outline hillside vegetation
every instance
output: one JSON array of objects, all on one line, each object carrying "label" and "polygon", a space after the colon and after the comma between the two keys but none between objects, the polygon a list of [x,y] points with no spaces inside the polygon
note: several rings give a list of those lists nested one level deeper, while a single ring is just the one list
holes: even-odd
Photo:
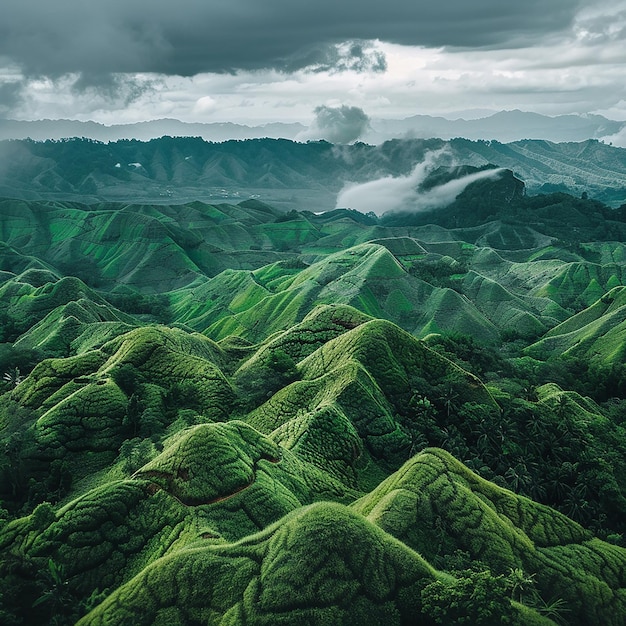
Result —
[{"label": "hillside vegetation", "polygon": [[0,199],[0,354],[2,379],[0,401],[0,621],[4,624],[414,624],[624,625],[626,618],[626,227],[623,210],[562,193],[528,197],[520,180],[511,173],[469,186],[451,205],[436,212],[374,216],[343,209],[321,213],[282,211],[262,202],[157,204]]},{"label": "hillside vegetation", "polygon": [[315,211],[334,209],[338,192],[347,184],[361,183],[386,177],[406,176],[429,154],[440,153],[448,163],[482,167],[490,165],[509,169],[525,182],[531,193],[567,192],[578,196],[585,193],[614,207],[626,204],[626,150],[594,139],[579,142],[557,143],[536,139],[504,143],[493,140],[467,140],[458,134],[456,139],[393,139],[378,145],[360,144],[339,146],[323,141],[300,143],[284,139],[231,140],[218,143],[208,142],[199,137],[163,137],[144,142],[130,139],[104,143],[88,139],[72,139],[52,141],[0,140],[0,195],[28,199],[73,199],[78,194],[91,202],[106,201],[161,203],[174,200],[177,204],[197,199],[212,203],[240,201],[253,195],[261,198],[283,211],[297,208]]}]

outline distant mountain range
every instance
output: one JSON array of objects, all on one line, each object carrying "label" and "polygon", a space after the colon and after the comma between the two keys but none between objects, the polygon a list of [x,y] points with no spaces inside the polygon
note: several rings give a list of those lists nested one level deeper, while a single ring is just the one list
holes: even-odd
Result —
[{"label": "distant mountain range", "polygon": [[[564,115],[552,117],[518,110],[499,112],[476,119],[449,119],[427,115],[417,115],[400,120],[376,118],[372,119],[368,131],[360,137],[368,143],[379,144],[392,138],[433,138],[449,139],[460,137],[477,140],[481,139],[508,142],[526,139],[542,139],[555,142],[567,142],[609,138],[621,132],[626,126],[626,122],[613,121],[598,115]],[[107,126],[96,122],[84,122],[73,120],[48,120],[24,121],[0,119],[0,139],[30,139],[39,140],[81,137],[107,142],[128,139],[148,140],[165,136],[177,136],[200,137],[208,141],[220,142],[232,139],[271,138],[296,139],[308,130],[306,126],[299,123],[275,123],[253,126],[230,123],[188,123],[173,119],[163,119],[136,123]],[[317,139],[327,139],[322,128]]]},{"label": "distant mountain range", "polygon": [[227,122],[223,123],[188,123],[173,119],[163,119],[127,124],[106,125],[91,121],[84,122],[75,120],[47,120],[25,121],[5,119],[0,119],[0,139],[24,139],[29,138],[39,141],[50,139],[56,140],[65,138],[80,137],[106,142],[128,139],[136,139],[144,141],[164,136],[181,137],[200,137],[208,141],[220,142],[232,139],[236,140],[256,138],[286,138],[293,139],[307,127],[298,123],[273,123],[256,126],[249,126]]},{"label": "distant mountain range", "polygon": [[573,143],[557,143],[535,140],[513,142],[425,139],[392,140],[377,146],[361,143],[339,147],[324,141],[303,143],[282,139],[258,139],[212,143],[199,138],[165,137],[149,141],[123,140],[106,144],[87,139],[39,142],[22,140],[0,142],[0,194],[7,197],[30,199],[79,199],[83,201],[176,202],[242,200],[258,197],[282,210],[326,211],[335,208],[339,194],[346,185],[409,176],[416,165],[433,152],[441,154],[447,163],[483,167],[490,164],[508,169],[524,182],[529,194],[563,191],[579,196],[584,194],[617,208],[626,202],[626,149],[614,147],[595,140]]},{"label": "distant mountain range", "polygon": [[613,121],[598,115],[564,115],[552,117],[518,110],[501,111],[489,116],[476,119],[459,119],[453,120],[425,115],[418,115],[400,120],[372,120],[372,130],[363,139],[374,144],[392,138],[410,137],[423,138],[437,137],[443,139],[451,139],[459,137],[476,140],[495,140],[503,142],[511,142],[526,139],[542,139],[555,142],[576,142],[591,139],[603,139],[617,134],[626,126],[626,122]]}]

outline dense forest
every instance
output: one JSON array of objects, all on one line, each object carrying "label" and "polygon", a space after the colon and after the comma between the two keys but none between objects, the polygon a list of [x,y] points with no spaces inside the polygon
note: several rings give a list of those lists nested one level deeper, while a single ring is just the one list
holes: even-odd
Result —
[{"label": "dense forest", "polygon": [[[225,203],[193,201],[178,204],[7,198],[0,200],[0,475],[0,623],[9,624],[621,624],[626,623],[626,205],[614,209],[585,194],[529,194],[519,177],[509,171],[471,184],[446,208],[378,216],[343,208],[324,212],[280,210],[257,199]],[[476,168],[435,169],[422,187],[437,187]]]},{"label": "dense forest", "polygon": [[531,140],[502,143],[494,140],[442,139],[393,139],[376,146],[360,142],[349,145],[335,145],[325,141],[296,142],[284,139],[261,139],[208,142],[199,137],[166,137],[146,141],[129,139],[106,143],[76,138],[52,141],[0,140],[0,196],[25,199],[82,200],[91,204],[103,201],[142,203],[185,203],[198,199],[208,203],[235,202],[256,197],[284,212],[294,208],[316,212],[334,209],[338,193],[346,184],[361,183],[379,178],[407,176],[428,154],[438,153],[444,164],[480,168],[495,165],[508,169],[524,182],[529,194],[569,193],[577,197],[586,194],[616,209],[626,203],[626,150],[595,140],[565,143]]}]

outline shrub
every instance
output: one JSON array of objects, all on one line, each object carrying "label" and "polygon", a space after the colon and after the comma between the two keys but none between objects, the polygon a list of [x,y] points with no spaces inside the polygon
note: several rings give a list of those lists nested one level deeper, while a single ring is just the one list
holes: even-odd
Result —
[{"label": "shrub", "polygon": [[488,571],[463,570],[454,578],[438,580],[426,586],[421,593],[422,611],[437,624],[454,625],[460,624],[477,625],[511,624],[515,614],[508,595],[509,585],[503,576],[494,576]]}]

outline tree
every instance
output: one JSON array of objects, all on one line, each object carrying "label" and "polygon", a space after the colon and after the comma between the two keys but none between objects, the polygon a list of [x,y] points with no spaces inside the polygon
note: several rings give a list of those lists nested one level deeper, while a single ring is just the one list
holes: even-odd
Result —
[{"label": "tree", "polygon": [[24,377],[21,373],[19,367],[14,367],[7,371],[3,375],[3,380],[8,383],[11,388],[17,387],[24,379]]},{"label": "tree", "polygon": [[506,585],[510,590],[511,598],[523,604],[525,598],[534,591],[535,579],[535,574],[527,575],[522,568],[511,568],[506,578]]},{"label": "tree", "polygon": [[144,465],[149,462],[154,455],[154,445],[150,439],[145,439],[136,438],[122,442],[120,449],[119,457],[122,462],[122,468],[125,473],[131,475],[138,470]]},{"label": "tree", "polygon": [[432,619],[434,623],[452,626],[460,624],[479,625],[509,624],[513,622],[515,613],[508,595],[508,584],[505,576],[493,576],[489,570],[477,571],[469,569],[455,572],[455,576],[438,580],[426,586],[421,592],[422,612]]},{"label": "tree", "polygon": [[437,400],[441,406],[445,409],[447,418],[449,418],[452,412],[458,409],[460,397],[452,385],[448,384],[442,390]]},{"label": "tree", "polygon": [[46,607],[49,615],[49,624],[63,624],[76,621],[68,619],[77,605],[76,599],[71,592],[64,568],[61,564],[57,564],[54,560],[48,559],[47,568],[41,569],[38,578],[38,583],[41,589],[41,593],[38,598],[34,601],[32,607],[35,608],[39,606]]},{"label": "tree", "polygon": [[294,360],[281,348],[271,348],[264,354],[262,362],[255,363],[255,367],[245,371],[245,375],[238,376],[237,383],[241,391],[241,395],[246,397],[243,410],[250,410],[275,393],[280,389],[298,379],[300,375]]},{"label": "tree", "polygon": [[37,530],[41,532],[45,530],[55,521],[56,517],[52,505],[48,502],[41,502],[34,510],[31,516],[31,525]]},{"label": "tree", "polygon": [[136,388],[142,380],[142,374],[131,364],[127,363],[112,371],[111,378],[126,395],[130,396],[135,392]]}]

